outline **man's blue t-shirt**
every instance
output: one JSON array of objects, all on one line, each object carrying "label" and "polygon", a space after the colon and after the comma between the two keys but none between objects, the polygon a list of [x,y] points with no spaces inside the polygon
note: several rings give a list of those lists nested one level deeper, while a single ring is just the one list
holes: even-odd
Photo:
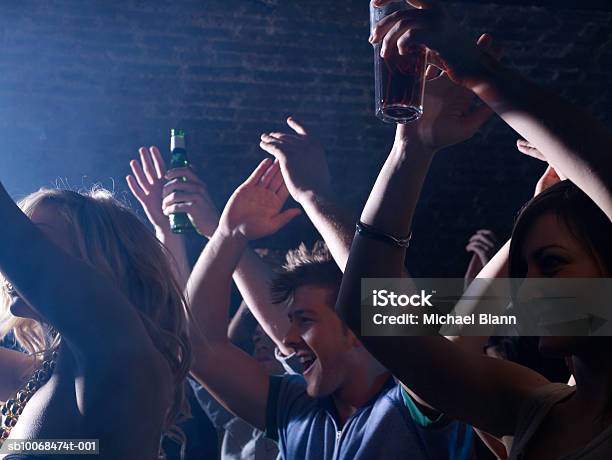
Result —
[{"label": "man's blue t-shirt", "polygon": [[277,441],[283,458],[289,460],[370,460],[374,459],[445,460],[467,460],[473,458],[474,433],[471,427],[457,422],[450,422],[443,417],[424,423],[426,419],[396,381],[391,377],[377,396],[351,416],[341,429],[335,416],[335,407],[331,398],[312,398],[306,392],[306,383],[302,376],[271,377],[267,406],[266,435]]}]

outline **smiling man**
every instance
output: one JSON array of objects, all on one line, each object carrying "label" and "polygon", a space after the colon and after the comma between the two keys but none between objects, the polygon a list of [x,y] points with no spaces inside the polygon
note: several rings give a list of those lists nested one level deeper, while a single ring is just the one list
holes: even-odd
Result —
[{"label": "smiling man", "polygon": [[304,375],[269,376],[262,365],[232,344],[226,335],[232,275],[244,255],[249,241],[273,234],[300,212],[294,209],[281,211],[288,195],[278,164],[266,159],[234,193],[225,207],[217,229],[196,264],[188,283],[187,292],[193,316],[192,331],[194,354],[192,373],[220,403],[255,427],[266,431],[267,436],[277,441],[283,459],[352,459],[397,458],[426,459],[471,458],[471,429],[447,421],[437,413],[428,417],[397,382],[365,349],[357,338],[336,315],[334,308],[342,274],[323,244],[317,244],[311,252],[303,246],[289,254],[283,271],[270,287],[274,300],[288,305],[289,328],[284,333],[284,347],[296,352],[304,367]]}]

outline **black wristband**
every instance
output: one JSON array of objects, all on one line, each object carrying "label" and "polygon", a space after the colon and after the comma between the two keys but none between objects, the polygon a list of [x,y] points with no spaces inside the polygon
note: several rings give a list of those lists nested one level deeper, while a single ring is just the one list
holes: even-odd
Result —
[{"label": "black wristband", "polygon": [[363,237],[380,241],[401,248],[408,248],[412,234],[411,234],[406,237],[399,237],[386,233],[371,226],[365,224],[360,221],[356,224],[356,230],[359,235]]}]

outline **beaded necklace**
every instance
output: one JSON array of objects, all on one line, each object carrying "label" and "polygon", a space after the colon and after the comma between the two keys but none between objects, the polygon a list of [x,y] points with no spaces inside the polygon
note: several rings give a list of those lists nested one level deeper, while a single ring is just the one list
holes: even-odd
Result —
[{"label": "beaded necklace", "polygon": [[0,447],[9,436],[12,429],[16,424],[18,419],[27,403],[38,389],[44,385],[51,377],[55,368],[57,357],[57,351],[52,351],[50,356],[43,360],[41,365],[30,377],[25,385],[17,392],[15,397],[6,401],[0,408],[2,419],[0,425]]}]

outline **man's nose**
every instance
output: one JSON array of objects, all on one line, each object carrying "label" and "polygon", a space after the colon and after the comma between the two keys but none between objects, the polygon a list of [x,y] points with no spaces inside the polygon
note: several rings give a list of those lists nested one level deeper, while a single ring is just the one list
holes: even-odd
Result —
[{"label": "man's nose", "polygon": [[291,348],[296,348],[294,347],[302,341],[301,337],[298,332],[296,323],[291,322],[289,329],[283,339],[283,343],[286,347]]}]

